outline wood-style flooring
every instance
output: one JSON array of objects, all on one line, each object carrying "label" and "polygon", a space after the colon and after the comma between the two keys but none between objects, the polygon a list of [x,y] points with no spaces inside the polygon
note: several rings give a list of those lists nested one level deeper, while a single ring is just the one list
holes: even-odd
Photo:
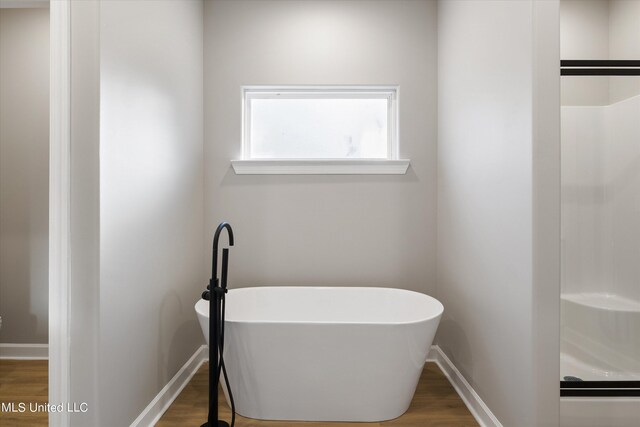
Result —
[{"label": "wood-style flooring", "polygon": [[0,360],[0,403],[15,403],[15,408],[19,409],[19,403],[25,403],[26,411],[22,413],[2,411],[0,406],[0,426],[48,426],[48,414],[44,412],[29,412],[29,404],[46,404],[48,400],[48,362],[44,360]]},{"label": "wood-style flooring", "polygon": [[[307,422],[263,421],[236,416],[236,427],[346,427],[350,426],[361,427],[464,427],[479,426],[451,385],[435,363],[426,363],[414,397],[410,407],[406,413],[397,419],[378,423],[341,423]],[[208,364],[204,364],[156,425],[160,427],[180,426],[189,427],[199,427],[206,421],[208,404]],[[220,392],[220,419],[230,421],[230,410]]]}]

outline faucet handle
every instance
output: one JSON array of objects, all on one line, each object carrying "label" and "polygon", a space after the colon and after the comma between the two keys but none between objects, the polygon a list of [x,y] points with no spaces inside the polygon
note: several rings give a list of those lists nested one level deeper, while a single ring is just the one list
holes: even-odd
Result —
[{"label": "faucet handle", "polygon": [[206,300],[210,300],[210,292],[208,291],[204,291],[202,294],[202,299]]},{"label": "faucet handle", "polygon": [[227,286],[228,266],[229,251],[228,247],[223,249],[222,262],[221,283],[221,287],[226,290]]}]

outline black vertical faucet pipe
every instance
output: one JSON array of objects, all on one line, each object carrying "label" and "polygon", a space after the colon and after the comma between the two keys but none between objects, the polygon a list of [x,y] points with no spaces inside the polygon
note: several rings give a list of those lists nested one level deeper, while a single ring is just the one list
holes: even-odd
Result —
[{"label": "black vertical faucet pipe", "polygon": [[233,231],[229,223],[223,221],[217,228],[214,235],[212,249],[212,273],[207,290],[203,293],[202,298],[209,300],[209,348],[210,352],[209,359],[209,404],[208,421],[201,427],[229,427],[229,424],[218,419],[218,385],[221,372],[223,373],[230,399],[232,414],[231,427],[235,425],[235,406],[229,383],[223,356],[224,344],[225,296],[227,289],[227,280],[229,248],[223,248],[221,281],[218,279],[217,272],[218,268],[217,264],[219,237],[223,230],[227,229],[230,247],[234,245]]}]

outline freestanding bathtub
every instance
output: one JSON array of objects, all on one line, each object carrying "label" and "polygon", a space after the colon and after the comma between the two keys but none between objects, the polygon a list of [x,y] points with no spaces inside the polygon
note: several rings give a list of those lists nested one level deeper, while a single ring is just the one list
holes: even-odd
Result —
[{"label": "freestanding bathtub", "polygon": [[[261,287],[229,290],[226,301],[227,306],[224,356],[237,413],[248,418],[272,420],[337,421],[371,422],[392,419],[402,415],[409,407],[443,311],[442,303],[431,297],[420,293],[399,289],[342,287]],[[204,335],[208,338],[208,301],[200,300],[195,307]]]}]

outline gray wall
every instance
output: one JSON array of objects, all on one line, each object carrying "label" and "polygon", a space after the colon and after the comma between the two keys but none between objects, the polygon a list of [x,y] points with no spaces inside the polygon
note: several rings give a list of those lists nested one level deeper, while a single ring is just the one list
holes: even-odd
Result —
[{"label": "gray wall", "polygon": [[558,4],[552,1],[446,1],[439,2],[438,17],[439,117],[438,126],[438,279],[436,296],[442,301],[445,310],[436,341],[504,426],[553,426],[558,424],[559,352],[558,346],[559,256],[559,151]]},{"label": "gray wall", "polygon": [[30,9],[0,9],[0,314],[2,321],[0,332],[0,343],[48,343],[48,242],[49,80],[49,9]]},{"label": "gray wall", "polygon": [[100,402],[99,426],[126,426],[133,421],[204,341],[193,308],[206,284],[203,263],[203,92],[203,3],[192,1],[112,1],[100,3],[100,232],[99,343],[100,353],[98,391]]},{"label": "gray wall", "polygon": [[[214,1],[205,2],[205,188],[207,238],[219,221],[228,219],[234,227],[237,241],[231,256],[230,286],[290,285],[391,286],[433,293],[435,280],[436,206],[436,1]],[[229,160],[241,158],[241,109],[240,86],[251,84],[400,84],[400,157],[412,159],[406,176],[235,176]],[[210,254],[210,242],[206,239],[205,253]]]}]

